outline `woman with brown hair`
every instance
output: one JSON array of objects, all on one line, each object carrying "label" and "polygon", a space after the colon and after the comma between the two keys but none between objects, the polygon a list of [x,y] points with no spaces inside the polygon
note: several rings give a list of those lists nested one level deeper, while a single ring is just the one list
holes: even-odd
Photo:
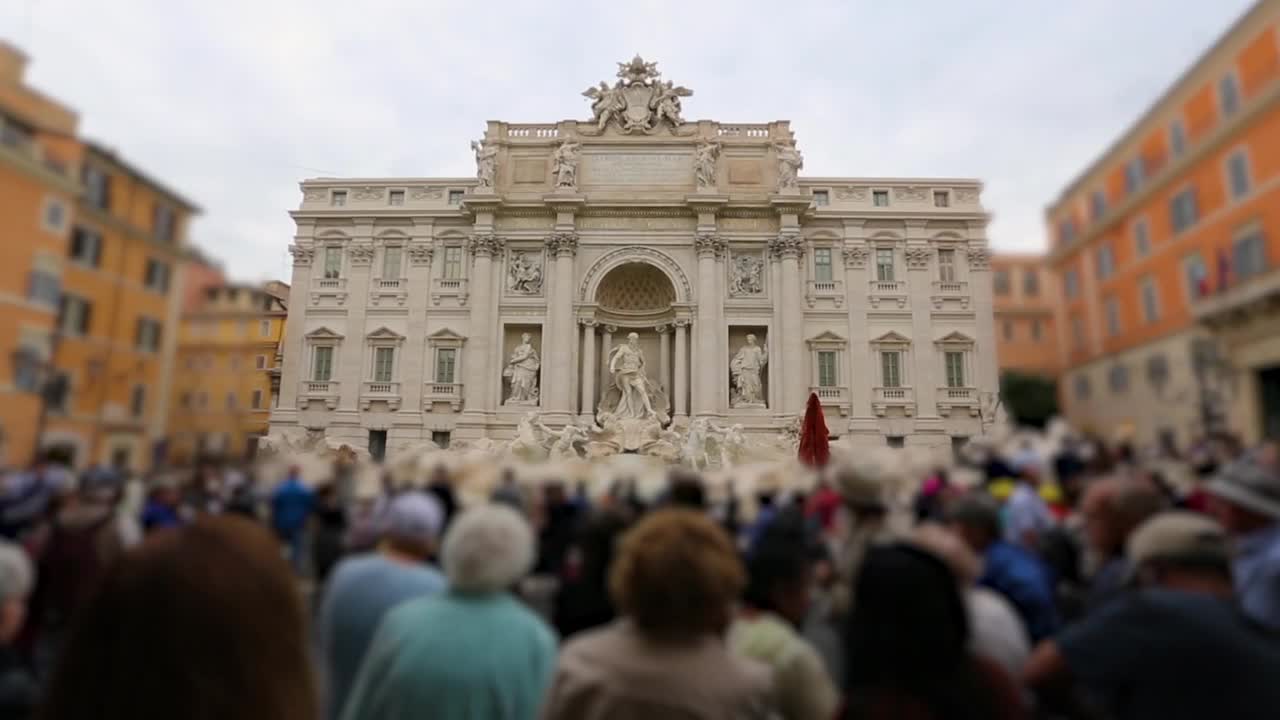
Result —
[{"label": "woman with brown hair", "polygon": [[47,720],[137,720],[179,718],[187,720],[313,720],[318,714],[315,689],[306,651],[305,621],[300,593],[274,539],[250,520],[228,517],[203,517],[185,527],[158,531],[112,566],[94,597],[76,619],[53,678],[41,716]]},{"label": "woman with brown hair", "polygon": [[769,670],[764,666],[730,654],[723,639],[732,617],[732,607],[745,582],[745,574],[729,536],[703,513],[682,509],[666,509],[647,516],[625,535],[610,574],[610,592],[623,617],[604,627],[578,635],[563,650],[543,717],[547,720],[624,720],[659,717],[683,720],[768,717]]}]

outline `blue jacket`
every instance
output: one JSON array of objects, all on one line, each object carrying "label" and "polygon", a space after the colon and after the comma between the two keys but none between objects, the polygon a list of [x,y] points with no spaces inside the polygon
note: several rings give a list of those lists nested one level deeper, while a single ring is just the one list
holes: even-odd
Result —
[{"label": "blue jacket", "polygon": [[1013,604],[1034,642],[1050,636],[1057,628],[1058,622],[1054,601],[1053,581],[1050,572],[1039,559],[1021,547],[1002,541],[996,541],[985,550],[983,574],[979,579],[979,584],[1001,593]]},{"label": "blue jacket", "polygon": [[273,493],[271,499],[273,528],[281,535],[292,535],[298,533],[305,527],[314,503],[314,493],[295,476],[289,476]]}]

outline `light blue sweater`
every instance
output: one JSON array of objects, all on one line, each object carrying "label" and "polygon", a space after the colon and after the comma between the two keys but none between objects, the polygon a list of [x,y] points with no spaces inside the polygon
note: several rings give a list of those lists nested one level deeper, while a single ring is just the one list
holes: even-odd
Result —
[{"label": "light blue sweater", "polygon": [[556,667],[556,638],[542,620],[508,593],[470,595],[449,591],[439,595],[406,602],[386,615],[366,656],[342,714],[343,720],[399,720],[403,718],[431,718],[435,720],[535,720]]}]

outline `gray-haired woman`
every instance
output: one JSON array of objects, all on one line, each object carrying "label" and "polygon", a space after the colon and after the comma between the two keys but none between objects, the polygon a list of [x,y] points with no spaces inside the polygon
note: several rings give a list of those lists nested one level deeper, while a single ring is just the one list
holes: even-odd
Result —
[{"label": "gray-haired woman", "polygon": [[6,720],[31,717],[37,697],[37,686],[19,659],[12,644],[21,629],[25,620],[27,600],[34,582],[32,565],[21,546],[5,541],[0,541],[0,720]]}]

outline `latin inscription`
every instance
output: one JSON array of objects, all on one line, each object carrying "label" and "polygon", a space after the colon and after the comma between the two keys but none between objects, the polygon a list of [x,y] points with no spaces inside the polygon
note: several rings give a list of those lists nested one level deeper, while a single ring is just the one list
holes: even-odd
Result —
[{"label": "latin inscription", "polygon": [[591,153],[583,157],[582,183],[594,185],[690,185],[692,181],[692,159],[690,155],[678,153]]}]

